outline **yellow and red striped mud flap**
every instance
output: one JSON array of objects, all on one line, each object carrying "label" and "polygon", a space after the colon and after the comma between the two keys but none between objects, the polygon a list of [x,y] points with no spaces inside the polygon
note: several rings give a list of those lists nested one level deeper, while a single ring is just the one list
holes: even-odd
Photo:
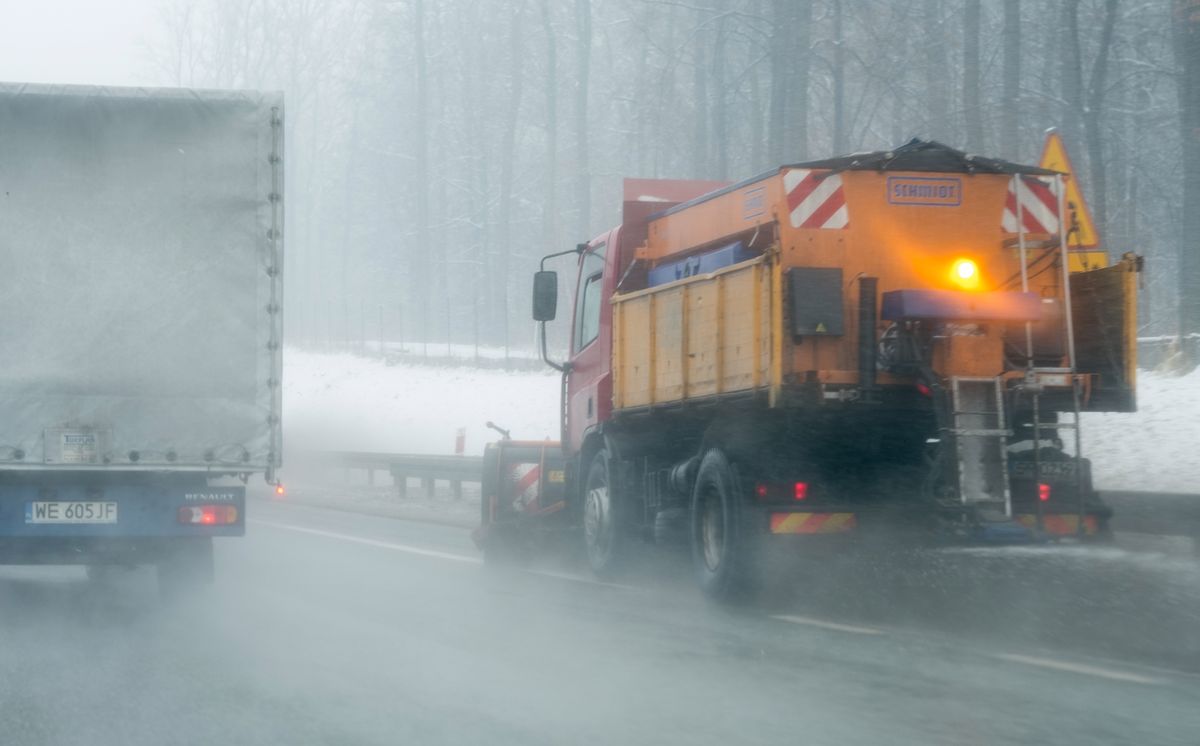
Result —
[{"label": "yellow and red striped mud flap", "polygon": [[770,514],[770,533],[775,534],[823,534],[848,532],[853,530],[857,527],[856,514],[843,512],[833,513],[813,513],[781,512]]},{"label": "yellow and red striped mud flap", "polygon": [[[1079,514],[1054,514],[1048,513],[1043,515],[1043,528],[1046,534],[1058,536],[1069,536],[1078,534],[1079,522]],[[1084,535],[1095,535],[1098,531],[1099,524],[1096,515],[1084,515]],[[1036,514],[1018,514],[1013,517],[1017,522],[1026,527],[1032,529],[1036,528],[1037,522]]]}]

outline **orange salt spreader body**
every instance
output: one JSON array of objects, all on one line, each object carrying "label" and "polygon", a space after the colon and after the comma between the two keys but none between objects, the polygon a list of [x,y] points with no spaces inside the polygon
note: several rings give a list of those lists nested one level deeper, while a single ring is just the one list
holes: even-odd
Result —
[{"label": "orange salt spreader body", "polygon": [[[967,154],[940,144],[915,140],[897,149],[784,166],[735,185],[627,180],[623,223],[570,251],[547,256],[535,281],[534,317],[543,324],[556,316],[557,280],[545,263],[562,254],[576,255],[569,355],[554,365],[564,373],[561,455],[539,451],[540,467],[565,475],[555,521],[578,532],[593,570],[604,576],[619,566],[633,536],[682,537],[689,541],[700,586],[713,597],[727,597],[745,584],[761,542],[815,535],[858,541],[902,531],[988,541],[1024,541],[1064,535],[1091,538],[1106,536],[1108,512],[1091,484],[1089,463],[1079,450],[1079,412],[1134,408],[1134,343],[1137,258],[1129,257],[1105,269],[1072,274],[1060,173]],[[502,475],[485,488],[485,526],[518,527],[537,520],[519,514]],[[498,475],[522,471],[498,457]]]}]

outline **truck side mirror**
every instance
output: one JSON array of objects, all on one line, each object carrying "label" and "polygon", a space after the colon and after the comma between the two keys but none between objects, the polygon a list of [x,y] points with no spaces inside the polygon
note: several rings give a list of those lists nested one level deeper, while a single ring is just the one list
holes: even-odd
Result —
[{"label": "truck side mirror", "polygon": [[541,322],[553,320],[556,316],[558,288],[557,272],[553,271],[543,270],[534,274],[532,306],[533,320]]}]

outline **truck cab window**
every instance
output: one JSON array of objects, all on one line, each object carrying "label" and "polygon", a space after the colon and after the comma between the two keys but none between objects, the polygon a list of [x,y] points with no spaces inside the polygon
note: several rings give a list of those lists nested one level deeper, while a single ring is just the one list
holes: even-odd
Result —
[{"label": "truck cab window", "polygon": [[604,247],[602,246],[583,256],[580,274],[580,286],[576,300],[574,340],[573,351],[577,353],[598,337],[600,325],[600,315],[603,291]]}]

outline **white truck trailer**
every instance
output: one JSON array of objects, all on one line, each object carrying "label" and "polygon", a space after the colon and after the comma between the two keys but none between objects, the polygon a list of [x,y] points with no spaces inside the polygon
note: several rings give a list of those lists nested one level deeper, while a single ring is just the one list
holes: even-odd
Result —
[{"label": "white truck trailer", "polygon": [[159,584],[165,591],[212,579],[212,537],[244,534],[246,482],[256,474],[274,484],[281,461],[281,368],[283,225],[283,98],[276,93],[0,84],[0,564],[158,565]]}]

